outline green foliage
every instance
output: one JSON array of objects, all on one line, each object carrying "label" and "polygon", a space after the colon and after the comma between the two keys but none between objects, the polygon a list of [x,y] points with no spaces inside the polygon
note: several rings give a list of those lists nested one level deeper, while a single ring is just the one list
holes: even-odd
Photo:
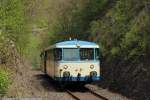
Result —
[{"label": "green foliage", "polygon": [[[79,0],[78,2],[71,0],[67,0],[65,1],[53,1],[50,6],[53,9],[50,9],[50,13],[49,13],[51,17],[49,19],[50,23],[49,28],[50,33],[56,33],[56,37],[52,37],[55,39],[59,37],[61,34],[60,40],[67,39],[70,37],[75,38],[81,39],[85,39],[86,40],[91,38],[90,35],[89,30],[88,30],[90,27],[90,22],[98,17],[94,15],[100,14],[98,13],[103,10],[105,5],[107,4],[107,0]],[[79,35],[81,34],[82,36]]]},{"label": "green foliage", "polygon": [[[102,70],[111,71],[111,74],[105,74],[104,76],[106,81],[107,80],[114,80],[111,82],[113,82],[118,85],[116,87],[120,90],[124,87],[129,90],[121,90],[127,93],[128,95],[127,91],[129,91],[135,95],[137,95],[137,93],[140,93],[140,89],[146,89],[142,92],[146,95],[144,96],[138,96],[143,98],[147,98],[149,94],[147,92],[145,84],[149,84],[150,81],[148,77],[149,77],[149,71],[150,73],[149,65],[150,49],[149,42],[150,44],[150,34],[149,36],[150,31],[149,26],[150,28],[150,15],[146,5],[146,0],[142,1],[132,0],[119,0],[115,2],[115,4],[111,7],[112,8],[107,10],[106,14],[99,19],[91,22],[91,26],[90,31],[91,32],[94,39],[96,41],[101,45],[102,45],[102,52],[105,59],[104,63],[105,63],[106,67],[107,68]],[[141,84],[140,84],[139,80],[141,80],[140,77],[144,76],[140,73],[148,73],[144,75],[145,79],[145,83]],[[135,78],[136,86],[140,86],[140,88],[136,88],[134,82],[131,81]],[[138,91],[135,94],[134,91]],[[131,90],[128,88],[132,88]],[[113,76],[110,78],[111,75]],[[136,71],[139,70],[139,72]],[[125,79],[126,81],[123,80]],[[127,83],[130,82],[132,83]]]},{"label": "green foliage", "polygon": [[27,38],[29,33],[28,30],[27,24],[26,21],[24,8],[24,4],[23,0],[1,0],[0,7],[1,10],[0,11],[1,18],[0,19],[0,24],[1,22],[0,29],[1,31],[3,36],[5,37],[5,41],[7,38],[7,40],[12,41],[14,42],[16,47],[20,53],[23,53],[28,42],[28,38]]},{"label": "green foliage", "polygon": [[115,55],[119,56],[116,54],[119,54],[120,48],[118,47],[113,47],[111,51],[111,53],[113,56],[117,56]]},{"label": "green foliage", "polygon": [[0,95],[2,95],[6,93],[8,89],[10,84],[10,80],[8,72],[4,71],[5,70],[0,69]]},{"label": "green foliage", "polygon": [[39,46],[40,42],[39,36],[38,36],[35,34],[31,34],[29,40],[30,38],[30,41],[27,47],[27,51],[28,49],[26,56],[31,62],[34,68],[35,66],[35,68],[40,66],[37,65],[40,63],[40,50]]}]

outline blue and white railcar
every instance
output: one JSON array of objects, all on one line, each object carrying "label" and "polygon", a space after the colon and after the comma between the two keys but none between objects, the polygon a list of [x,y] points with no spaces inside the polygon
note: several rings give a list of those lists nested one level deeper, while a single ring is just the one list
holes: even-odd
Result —
[{"label": "blue and white railcar", "polygon": [[84,41],[74,40],[68,40],[70,41],[65,41],[57,43],[47,48],[43,51],[41,55],[42,61],[42,70],[51,77],[55,80],[58,81],[77,82],[84,82],[99,81],[100,79],[100,69],[99,50],[99,45],[93,42]]}]

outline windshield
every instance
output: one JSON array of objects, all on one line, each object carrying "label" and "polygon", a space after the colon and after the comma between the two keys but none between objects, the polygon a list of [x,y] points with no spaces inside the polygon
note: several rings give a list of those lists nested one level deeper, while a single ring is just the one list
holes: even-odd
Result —
[{"label": "windshield", "polygon": [[80,51],[80,59],[83,60],[94,60],[94,49],[92,48],[81,48]]},{"label": "windshield", "polygon": [[64,53],[63,55],[65,56],[63,57],[65,61],[75,61],[80,59],[79,56],[79,50],[75,48],[71,48],[73,49],[63,49]]},{"label": "windshield", "polygon": [[[99,49],[97,48],[93,49],[95,48],[79,48],[81,49],[77,48],[64,48],[63,51],[63,60],[66,61],[79,61],[79,60],[83,61],[86,60],[84,61],[93,60],[99,60]],[[61,55],[61,49],[59,52],[59,49],[56,53],[56,55]],[[59,56],[58,58],[60,61],[61,57],[61,56]]]}]

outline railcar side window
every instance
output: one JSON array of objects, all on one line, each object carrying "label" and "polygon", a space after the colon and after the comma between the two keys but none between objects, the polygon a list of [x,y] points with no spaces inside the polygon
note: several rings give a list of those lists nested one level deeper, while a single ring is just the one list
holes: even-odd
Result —
[{"label": "railcar side window", "polygon": [[97,47],[95,50],[95,59],[98,60],[100,59],[99,49]]},{"label": "railcar side window", "polygon": [[56,48],[54,51],[54,56],[56,61],[62,60],[62,49],[60,48]]},{"label": "railcar side window", "polygon": [[83,60],[94,60],[94,49],[92,48],[81,48],[80,51],[80,59]]}]

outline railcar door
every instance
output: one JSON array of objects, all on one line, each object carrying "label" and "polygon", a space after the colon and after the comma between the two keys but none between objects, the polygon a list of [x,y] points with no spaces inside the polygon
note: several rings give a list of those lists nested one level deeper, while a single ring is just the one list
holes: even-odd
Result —
[{"label": "railcar door", "polygon": [[46,72],[46,53],[44,52],[42,52],[40,56],[41,58],[41,69],[45,74]]},{"label": "railcar door", "polygon": [[59,61],[63,60],[62,59],[62,48],[55,48],[54,51],[54,70],[55,74],[54,75],[55,77],[59,77],[58,73]]},{"label": "railcar door", "polygon": [[54,77],[55,73],[55,69],[54,56],[54,49],[51,49],[50,52],[51,52],[50,55],[50,68],[51,72],[50,70],[51,74],[51,77],[55,78]]}]

